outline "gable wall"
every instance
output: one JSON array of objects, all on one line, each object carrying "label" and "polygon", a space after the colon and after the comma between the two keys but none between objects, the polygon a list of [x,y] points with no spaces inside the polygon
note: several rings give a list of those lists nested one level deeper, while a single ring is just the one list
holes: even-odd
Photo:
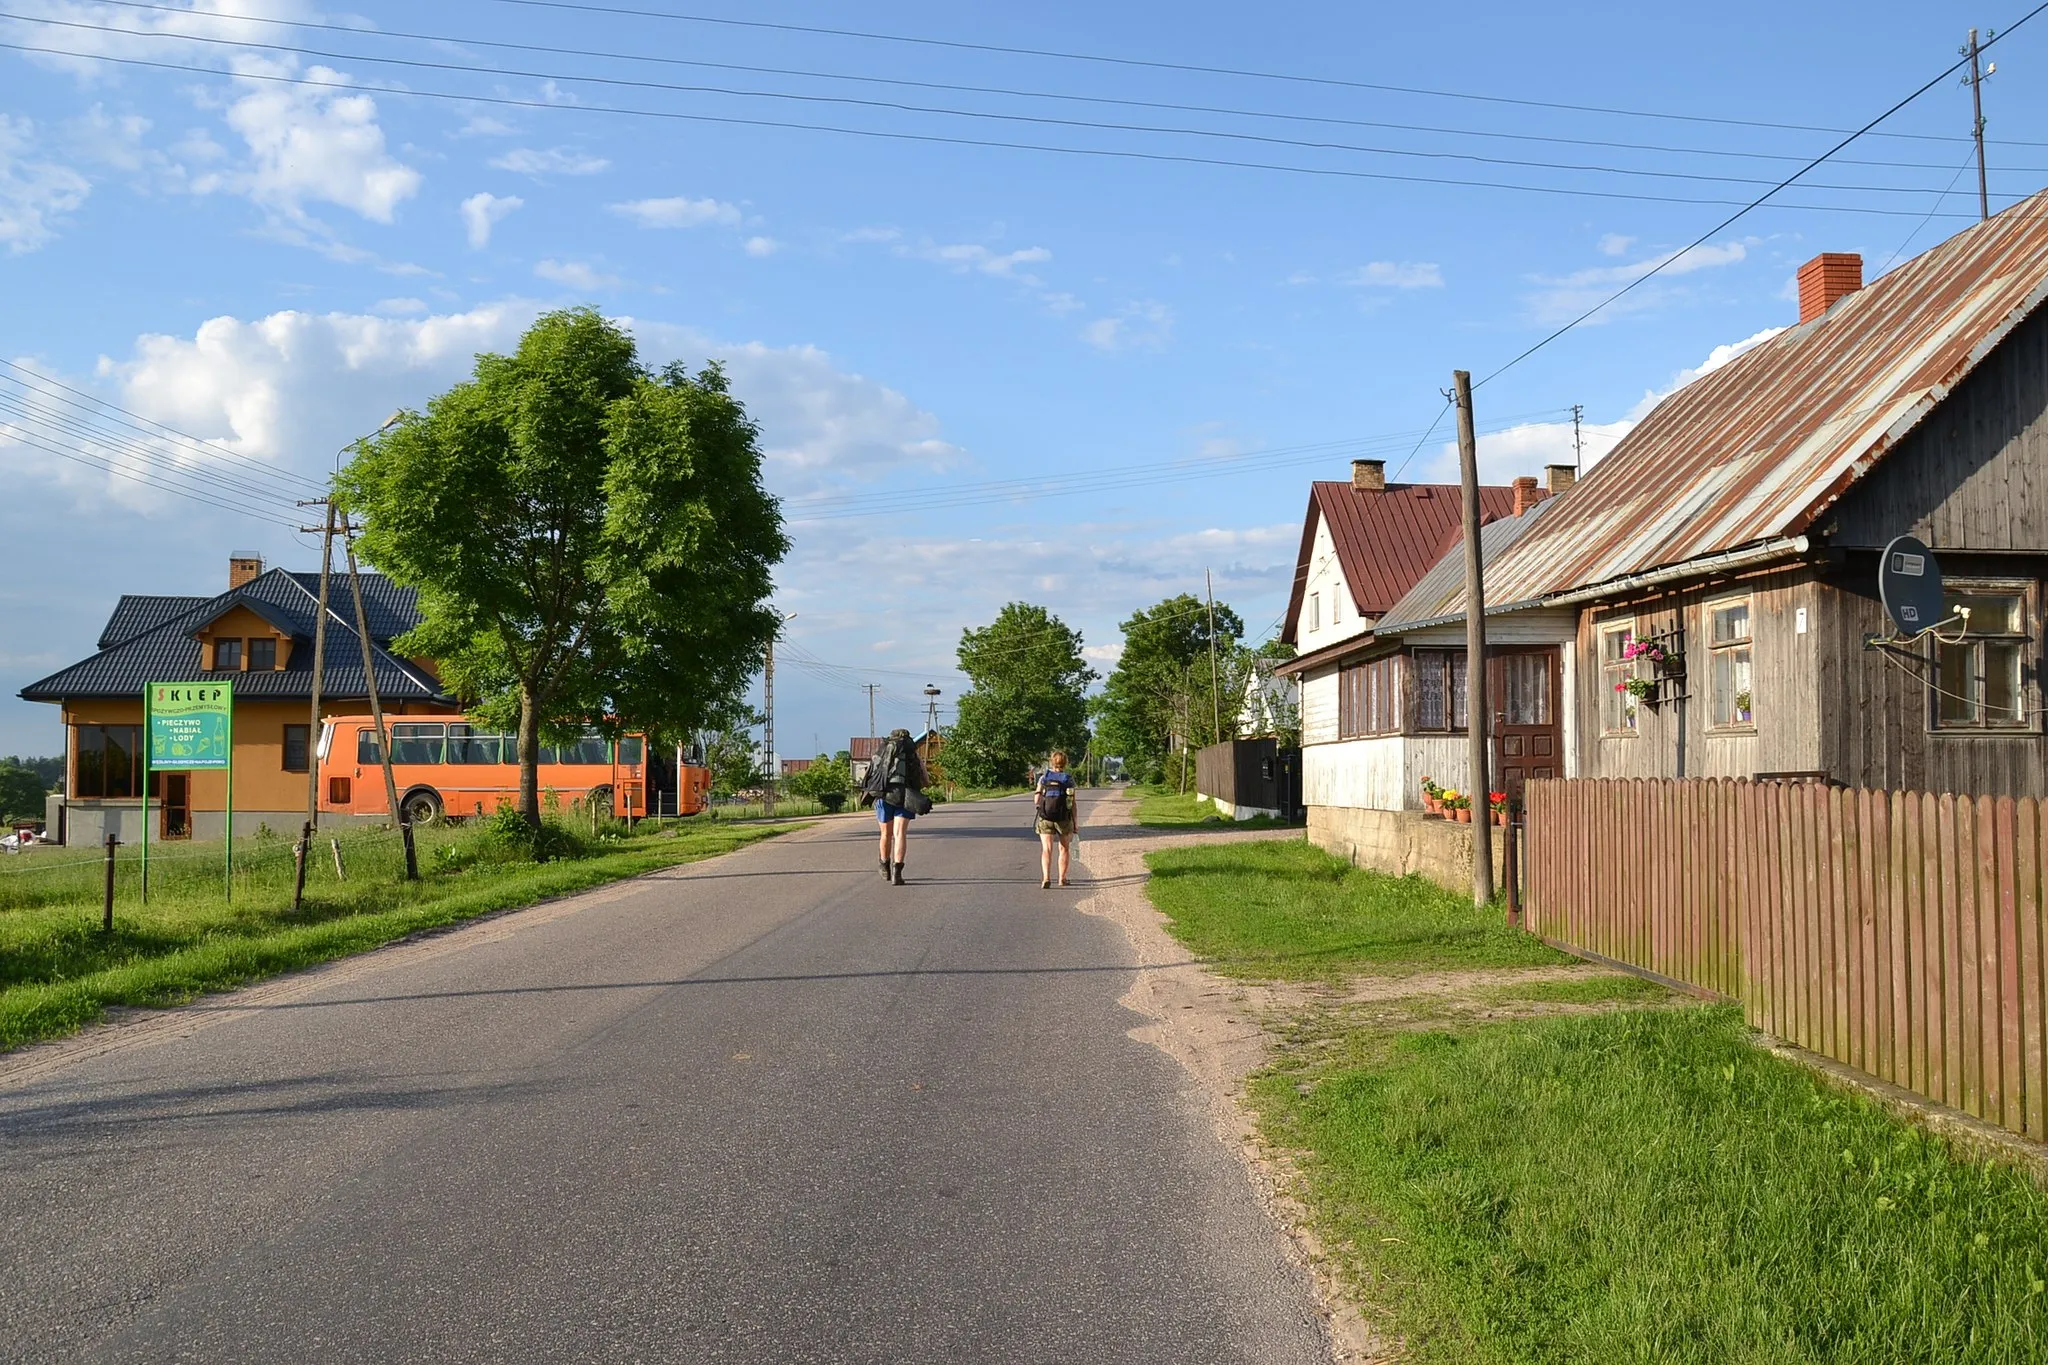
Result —
[{"label": "gable wall", "polygon": [[[1294,624],[1298,652],[1305,654],[1365,633],[1368,623],[1359,616],[1344,575],[1327,522],[1316,513],[1317,525],[1308,563],[1301,606]],[[1311,602],[1320,602],[1320,627],[1310,630]],[[1341,607],[1341,619],[1333,619],[1333,602]]]}]

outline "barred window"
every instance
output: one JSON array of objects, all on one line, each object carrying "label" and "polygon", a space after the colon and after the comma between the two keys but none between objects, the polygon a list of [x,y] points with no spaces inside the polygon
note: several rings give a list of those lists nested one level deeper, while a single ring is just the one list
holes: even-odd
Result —
[{"label": "barred window", "polygon": [[1401,656],[1396,655],[1339,670],[1339,738],[1347,738],[1400,732],[1401,724]]}]

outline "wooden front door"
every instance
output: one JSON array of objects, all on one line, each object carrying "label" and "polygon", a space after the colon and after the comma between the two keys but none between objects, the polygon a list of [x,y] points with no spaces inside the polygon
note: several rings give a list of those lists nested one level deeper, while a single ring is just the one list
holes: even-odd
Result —
[{"label": "wooden front door", "polygon": [[1507,792],[1511,800],[1520,800],[1527,779],[1563,776],[1561,718],[1561,669],[1557,648],[1490,651],[1488,687],[1494,708],[1494,789]]},{"label": "wooden front door", "polygon": [[161,821],[159,837],[166,840],[189,838],[191,833],[191,815],[189,789],[190,781],[189,774],[182,772],[161,772]]}]

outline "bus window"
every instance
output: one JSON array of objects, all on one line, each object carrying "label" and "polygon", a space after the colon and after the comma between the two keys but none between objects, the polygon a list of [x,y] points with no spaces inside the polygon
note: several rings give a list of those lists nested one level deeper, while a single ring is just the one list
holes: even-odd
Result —
[{"label": "bus window", "polygon": [[636,735],[627,735],[619,739],[618,760],[621,764],[636,765],[644,762],[644,737]]},{"label": "bus window", "polygon": [[443,761],[443,744],[446,728],[444,724],[424,724],[414,723],[392,725],[392,760],[394,764],[436,764]]},{"label": "bus window", "polygon": [[330,721],[322,724],[316,752],[316,758],[323,762],[328,758],[335,732],[335,725]]},{"label": "bus window", "polygon": [[381,764],[381,757],[377,733],[367,726],[357,732],[357,748],[356,763],[360,766],[365,766]]},{"label": "bus window", "polygon": [[497,764],[507,761],[516,761],[516,744],[508,744],[505,736],[494,733],[476,731],[469,725],[457,723],[449,726],[448,762],[455,764]]},{"label": "bus window", "polygon": [[587,730],[576,743],[560,746],[556,751],[555,762],[571,765],[604,766],[610,764],[610,751],[608,743],[601,734]]}]

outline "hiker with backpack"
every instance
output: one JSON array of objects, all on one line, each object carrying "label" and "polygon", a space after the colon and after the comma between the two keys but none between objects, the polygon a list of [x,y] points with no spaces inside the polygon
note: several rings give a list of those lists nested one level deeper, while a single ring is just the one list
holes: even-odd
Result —
[{"label": "hiker with backpack", "polygon": [[908,729],[899,728],[891,732],[870,763],[861,791],[862,802],[874,804],[880,828],[880,868],[884,881],[903,886],[907,825],[912,818],[929,813],[933,805],[922,789],[928,778]]},{"label": "hiker with backpack", "polygon": [[1067,770],[1067,755],[1062,751],[1054,751],[1050,756],[1047,769],[1038,776],[1034,798],[1035,826],[1042,843],[1042,889],[1051,887],[1054,840],[1059,842],[1059,886],[1068,886],[1072,843],[1077,826],[1076,780]]}]

